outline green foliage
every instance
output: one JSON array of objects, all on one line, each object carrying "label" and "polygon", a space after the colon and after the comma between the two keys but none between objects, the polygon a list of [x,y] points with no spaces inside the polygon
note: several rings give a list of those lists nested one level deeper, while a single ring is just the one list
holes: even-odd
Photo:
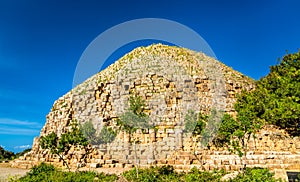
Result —
[{"label": "green foliage", "polygon": [[175,172],[173,167],[171,166],[164,166],[160,167],[152,167],[144,169],[140,169],[139,173],[139,177],[137,178],[135,174],[135,169],[130,170],[123,173],[123,175],[128,181],[141,182],[185,182],[206,181],[210,181],[215,182],[220,181],[221,177],[226,174],[223,170],[219,171],[214,171],[210,172],[200,171],[198,169],[194,168],[189,172],[185,173],[179,173]]},{"label": "green foliage", "polygon": [[[204,181],[219,182],[222,177],[226,174],[224,170],[214,171],[200,171],[196,168],[192,168],[189,172],[185,173],[181,173],[175,172],[173,166],[164,166],[160,167],[152,167],[139,170],[139,177],[136,177],[136,170],[135,168],[131,170],[127,171],[122,174],[129,182],[187,182]],[[119,178],[115,175],[109,175],[102,173],[96,173],[92,171],[78,172],[68,172],[62,171],[56,168],[50,164],[41,163],[41,164],[32,168],[25,176],[14,181],[19,182],[58,182],[65,181],[63,182],[100,181],[98,182],[105,181],[115,181]],[[241,173],[235,178],[228,181],[233,182],[276,182],[280,180],[274,180],[274,174],[267,169],[261,168],[247,168],[244,173]]]},{"label": "green foliage", "polygon": [[60,138],[59,139],[55,132],[53,132],[46,136],[42,136],[40,139],[40,145],[42,149],[49,149],[51,153],[56,154],[58,155],[63,162],[67,167],[69,170],[69,167],[66,161],[64,160],[63,155],[67,153],[71,148],[73,146],[81,146],[85,147],[89,144],[87,140],[84,136],[82,132],[80,130],[76,121],[71,122],[71,131],[62,134]]},{"label": "green foliage", "polygon": [[283,57],[281,63],[270,68],[270,73],[259,81],[259,84],[263,86],[266,91],[267,96],[264,100],[265,105],[264,110],[265,111],[260,117],[272,124],[275,124],[279,126],[288,130],[291,134],[298,135],[300,134],[300,130],[299,126],[300,122],[300,52],[293,54],[289,54]]},{"label": "green foliage", "polygon": [[146,129],[150,127],[152,127],[149,123],[149,118],[145,112],[144,111],[146,104],[145,106],[145,101],[139,96],[133,95],[135,96],[130,96],[129,101],[130,106],[128,111],[121,115],[117,121],[117,125],[119,126],[119,130],[126,131],[124,132],[129,133],[130,137],[130,142],[132,142],[134,146],[134,154],[136,171],[136,176],[138,179],[139,175],[138,165],[137,154],[136,143],[137,143],[141,142],[137,139],[139,138],[134,138],[134,133],[139,129]]},{"label": "green foliage", "polygon": [[300,63],[300,52],[297,53],[285,55],[280,64],[271,67],[270,73],[265,77],[259,80],[256,84],[256,88],[254,91],[248,92],[243,91],[238,97],[235,105],[235,109],[238,113],[236,119],[234,119],[227,115],[224,116],[216,138],[213,142],[218,146],[222,146],[227,145],[231,152],[237,152],[240,157],[246,153],[247,149],[247,143],[251,135],[255,137],[255,133],[266,123],[274,124],[283,128],[294,135],[300,135]]},{"label": "green foliage", "polygon": [[72,126],[72,131],[67,132],[61,135],[61,137],[59,141],[58,146],[57,148],[59,153],[65,153],[70,150],[71,147],[74,146],[81,146],[85,147],[89,144],[88,142],[81,132],[78,127],[74,126],[73,128]]},{"label": "green foliage", "polygon": [[0,146],[0,161],[11,160],[15,158],[15,154],[13,152],[5,150],[4,148]]},{"label": "green foliage", "polygon": [[42,136],[40,139],[40,145],[42,149],[50,149],[51,153],[56,153],[58,144],[58,138],[55,132],[53,132],[51,133],[46,136]]},{"label": "green foliage", "polygon": [[28,175],[31,176],[37,176],[42,173],[51,172],[52,172],[56,171],[55,167],[53,165],[44,163],[41,163],[41,164],[37,166],[33,166],[29,172]]},{"label": "green foliage", "polygon": [[117,122],[117,123],[120,128],[120,130],[122,130],[126,132],[131,134],[135,132],[136,132],[137,129],[145,129],[151,127],[151,126],[149,123],[149,118],[146,116],[141,117],[141,116],[134,114],[134,112],[130,111],[128,111],[126,112],[120,116]]},{"label": "green foliage", "polygon": [[4,149],[4,148],[0,146],[0,163],[1,161],[14,160],[16,158],[17,158],[24,155],[26,153],[30,151],[32,150],[30,149],[26,149],[21,152],[15,154],[14,152],[8,151]]},{"label": "green foliage", "polygon": [[171,166],[163,166],[161,167],[152,167],[144,169],[140,169],[139,172],[139,177],[136,176],[136,168],[133,169],[125,172],[124,171],[123,175],[128,181],[141,182],[168,182],[172,181],[177,182],[181,181],[179,177],[181,175],[175,172],[173,167]]},{"label": "green foliage", "polygon": [[96,144],[98,143],[96,134],[96,130],[93,125],[91,121],[88,121],[84,123],[85,124],[80,125],[80,130],[81,130],[83,134],[86,138],[91,144]]},{"label": "green foliage", "polygon": [[240,173],[237,177],[231,180],[228,181],[233,182],[237,182],[235,181],[242,182],[254,182],[252,181],[259,182],[277,182],[281,181],[274,178],[274,174],[269,171],[268,169],[264,168],[245,168],[247,169],[243,172],[245,173]]},{"label": "green foliage", "polygon": [[141,97],[142,96],[130,96],[129,100],[130,104],[129,110],[120,116],[117,122],[118,127],[119,125],[120,130],[122,130],[130,134],[134,133],[138,129],[145,129],[151,127],[152,127],[149,123],[149,118],[145,112],[144,111],[145,105],[146,107],[145,102]]},{"label": "green foliage", "polygon": [[250,118],[246,116],[248,111],[245,112],[242,111],[238,112],[237,119],[232,118],[229,114],[224,114],[216,137],[214,138],[213,143],[217,146],[227,146],[229,151],[233,153],[236,153],[241,157],[246,154],[247,150],[247,143],[251,136],[255,136],[255,133],[262,127],[262,123],[258,120],[252,119],[254,120],[248,119]]},{"label": "green foliage", "polygon": [[282,128],[287,130],[290,134],[299,136],[300,132],[300,64],[300,52],[293,54],[289,54],[283,57],[282,61],[277,65],[270,67],[270,73],[266,76],[260,79],[257,83],[256,89],[249,93],[244,92],[237,100],[236,110],[239,112],[243,112],[243,117],[247,117],[249,121],[250,120],[259,120],[264,121],[270,124],[274,124]]},{"label": "green foliage", "polygon": [[209,146],[209,145],[212,141],[217,133],[220,125],[220,120],[222,119],[223,113],[224,112],[218,111],[214,108],[212,108],[209,116],[203,116],[205,117],[206,125],[204,129],[203,130],[202,135],[201,142],[203,146]]},{"label": "green foliage", "polygon": [[84,146],[84,147],[88,145],[89,144],[87,140],[79,129],[77,124],[73,122],[71,131],[65,132],[67,133],[63,133],[59,139],[55,132],[53,132],[46,136],[42,136],[40,140],[40,146],[44,149],[50,149],[51,153],[57,154],[64,153],[68,152],[72,146],[78,146],[76,145]]},{"label": "green foliage", "polygon": [[39,164],[41,165],[35,166],[26,174],[26,176],[20,178],[15,182],[49,182],[47,181],[56,182],[62,182],[60,181],[69,182],[89,182],[100,181],[98,182],[114,181],[117,179],[117,175],[106,175],[103,173],[96,173],[92,171],[78,172],[65,172],[57,169],[52,165],[43,163]]},{"label": "green foliage", "polygon": [[113,129],[106,126],[103,126],[99,134],[98,138],[100,139],[100,143],[112,143],[110,142],[114,141],[115,138],[117,134]]},{"label": "green foliage", "polygon": [[209,117],[202,114],[203,113],[198,113],[198,115],[195,111],[191,110],[188,110],[184,120],[185,124],[185,132],[190,133],[192,133],[193,136],[196,136],[201,135],[206,125],[206,123],[208,118]]},{"label": "green foliage", "polygon": [[216,182],[220,181],[221,177],[225,175],[226,174],[224,170],[216,171],[200,171],[196,168],[195,167],[191,169],[191,171],[186,174],[182,177],[183,181],[189,182],[202,181],[207,181]]},{"label": "green foliage", "polygon": [[146,106],[145,102],[142,98],[141,96],[130,96],[129,100],[130,106],[129,110],[134,114],[138,116],[139,117],[144,117],[148,116],[144,113],[145,106]]},{"label": "green foliage", "polygon": [[[220,182],[222,177],[227,173],[223,170],[209,171],[200,171],[196,168],[192,168],[189,172],[185,173],[179,173],[175,172],[172,166],[164,166],[160,167],[152,167],[144,169],[140,169],[139,178],[136,177],[135,173],[135,169],[130,170],[123,173],[123,175],[128,181],[141,182],[190,182],[203,181]],[[267,169],[263,168],[246,168],[246,170],[233,179],[229,180],[231,182],[276,182],[281,180],[274,180],[274,174]]]},{"label": "green foliage", "polygon": [[113,129],[106,126],[103,126],[99,134],[96,133],[96,129],[93,126],[92,122],[91,121],[87,121],[89,122],[85,122],[82,126],[81,124],[80,129],[81,130],[83,134],[86,138],[92,145],[96,145],[106,143],[110,143],[114,140],[116,136],[116,132]]},{"label": "green foliage", "polygon": [[220,147],[224,145],[229,144],[231,139],[234,132],[239,129],[240,126],[238,122],[231,117],[230,115],[226,114],[225,113],[222,119],[221,124],[218,131],[216,138],[213,141],[213,142],[215,145]]},{"label": "green foliage", "polygon": [[26,153],[30,152],[31,150],[31,148],[27,148],[29,149],[26,149],[21,152],[16,153],[16,158],[17,158],[24,155]]}]

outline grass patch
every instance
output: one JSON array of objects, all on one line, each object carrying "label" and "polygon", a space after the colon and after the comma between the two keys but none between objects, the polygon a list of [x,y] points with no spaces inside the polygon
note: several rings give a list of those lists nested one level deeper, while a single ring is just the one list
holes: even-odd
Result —
[{"label": "grass patch", "polygon": [[27,175],[16,180],[13,181],[18,182],[69,182],[112,182],[117,180],[117,176],[115,175],[109,175],[102,173],[98,173],[91,171],[68,172],[62,171],[49,164],[41,163],[40,165],[36,166],[33,167],[27,174]]},{"label": "grass patch", "polygon": [[[176,172],[172,166],[163,166],[161,167],[152,167],[143,169],[139,169],[139,175],[137,178],[136,170],[135,168],[131,170],[127,171],[122,174],[125,179],[129,182],[194,182],[198,181],[205,182],[220,182],[222,177],[227,174],[224,170],[206,171],[199,171],[198,169],[194,168],[187,172],[182,172],[180,173]],[[10,181],[21,182],[62,182],[60,181],[69,182],[110,182],[117,181],[118,177],[115,175],[110,175],[102,173],[98,173],[91,171],[67,172],[60,170],[49,164],[41,163],[40,165],[33,167],[27,175],[18,179],[10,179]],[[274,174],[267,169],[263,168],[248,168],[243,172],[242,172],[233,179],[229,179],[229,182],[276,182],[281,180],[274,179]]]}]

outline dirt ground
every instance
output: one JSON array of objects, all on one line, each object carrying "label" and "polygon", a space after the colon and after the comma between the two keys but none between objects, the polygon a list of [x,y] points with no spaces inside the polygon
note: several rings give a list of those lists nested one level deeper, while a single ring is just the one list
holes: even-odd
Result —
[{"label": "dirt ground", "polygon": [[9,164],[5,163],[0,163],[0,182],[3,182],[8,181],[9,178],[14,178],[14,179],[18,177],[24,176],[29,170],[27,169],[11,168]]}]

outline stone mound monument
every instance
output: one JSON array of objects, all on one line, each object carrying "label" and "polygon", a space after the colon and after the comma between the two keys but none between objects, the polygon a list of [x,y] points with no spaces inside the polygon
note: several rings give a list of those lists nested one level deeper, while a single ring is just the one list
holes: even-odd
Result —
[{"label": "stone mound monument", "polygon": [[[93,168],[98,167],[132,167],[137,157],[139,166],[164,165],[172,165],[177,169],[187,170],[194,166],[207,170],[218,168],[223,168],[227,170],[241,169],[242,165],[239,157],[229,153],[226,149],[222,149],[212,146],[208,149],[195,142],[191,136],[184,129],[186,115],[191,111],[211,115],[213,110],[216,114],[210,121],[220,122],[220,113],[227,113],[235,117],[234,104],[236,100],[236,95],[242,91],[254,89],[254,81],[220,62],[199,52],[195,52],[184,48],[158,44],[149,46],[137,48],[124,56],[104,70],[93,76],[55,101],[39,136],[34,139],[32,151],[11,163],[15,166],[27,168],[40,162],[49,162],[59,165],[64,164],[57,156],[40,147],[40,137],[55,132],[59,136],[69,130],[71,121],[75,121],[82,125],[87,122],[91,122],[94,128],[99,134],[104,127],[113,131],[118,129],[117,122],[121,115],[129,109],[129,99],[132,94],[136,95],[143,99],[146,105],[144,110],[152,126],[139,129],[134,133],[134,138],[139,141],[134,147],[129,134],[123,131],[118,131],[113,141],[105,142],[92,142],[92,152],[85,156],[86,151],[78,146],[73,148],[64,156],[70,166],[75,168],[82,163],[87,167]],[[251,141],[247,158],[247,165],[267,167],[275,169],[284,168],[289,169],[298,167],[299,140],[290,137],[283,131],[269,125],[259,133],[256,140]],[[292,145],[288,147],[284,144]]]}]

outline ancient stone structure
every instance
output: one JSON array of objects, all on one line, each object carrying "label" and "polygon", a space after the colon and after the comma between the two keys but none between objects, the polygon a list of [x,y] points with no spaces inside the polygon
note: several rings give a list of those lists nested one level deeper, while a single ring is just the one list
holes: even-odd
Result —
[{"label": "ancient stone structure", "polygon": [[[174,165],[176,169],[189,169],[194,166],[207,170],[218,168],[223,168],[227,170],[236,170],[242,168],[242,160],[236,155],[232,155],[225,149],[216,148],[204,149],[199,145],[194,145],[193,139],[189,134],[184,132],[185,116],[189,110],[209,114],[214,109],[217,113],[211,121],[216,122],[220,119],[219,111],[224,111],[234,117],[235,113],[233,106],[236,100],[236,94],[240,93],[243,89],[250,90],[254,88],[253,80],[230,68],[218,61],[203,54],[186,49],[158,44],[145,47],[140,47],[127,54],[119,60],[104,70],[90,78],[60,98],[55,102],[51,111],[47,116],[47,120],[41,132],[40,136],[45,136],[53,131],[60,135],[70,129],[69,123],[74,119],[81,124],[91,121],[98,132],[104,127],[116,129],[116,119],[128,109],[128,98],[133,93],[142,97],[147,102],[145,110],[155,128],[146,128],[137,131],[134,135],[141,142],[136,146],[137,150],[138,162],[140,166],[161,165]],[[299,169],[300,143],[298,138],[291,138],[283,131],[269,125],[259,133],[256,139],[251,140],[247,157],[243,160],[250,166],[260,166],[275,169]],[[94,145],[94,151],[84,160],[86,167],[131,167],[134,163],[134,149],[129,135],[121,131],[111,143]],[[57,156],[50,154],[48,150],[43,150],[39,145],[39,137],[34,139],[32,151],[14,161],[13,165],[20,167],[28,167],[43,161],[63,165]],[[86,151],[74,147],[65,157],[71,167],[75,167],[81,164]]]}]

